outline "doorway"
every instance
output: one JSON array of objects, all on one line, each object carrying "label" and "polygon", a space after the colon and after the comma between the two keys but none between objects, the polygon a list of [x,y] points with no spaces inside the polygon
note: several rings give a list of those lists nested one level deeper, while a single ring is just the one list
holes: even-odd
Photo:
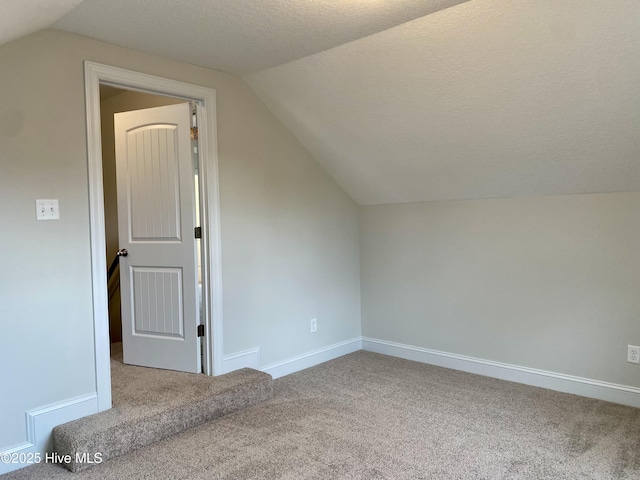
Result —
[{"label": "doorway", "polygon": [[[146,107],[150,103],[171,104],[194,102],[200,111],[198,162],[199,166],[200,207],[202,239],[202,307],[205,333],[202,351],[205,374],[218,375],[222,373],[222,325],[220,239],[215,106],[215,91],[211,89],[173,81],[85,61],[85,90],[86,94],[91,236],[93,294],[94,302],[95,349],[98,407],[100,411],[111,408],[111,396],[109,348],[109,300],[106,268],[108,248],[114,249],[111,205],[106,206],[104,199],[109,195],[102,180],[104,170],[106,183],[108,166],[103,162],[101,118],[102,114],[100,95],[102,88],[103,100],[122,95],[145,100]],[[110,330],[117,330],[117,319],[116,324]]]},{"label": "doorway", "polygon": [[125,364],[197,373],[202,372],[202,344],[204,329],[199,301],[202,289],[200,239],[195,233],[200,224],[199,212],[199,160],[197,140],[197,106],[184,100],[101,85],[102,166],[103,170],[106,246],[108,273],[110,339],[113,353],[114,343],[122,343],[115,348],[122,349]]}]

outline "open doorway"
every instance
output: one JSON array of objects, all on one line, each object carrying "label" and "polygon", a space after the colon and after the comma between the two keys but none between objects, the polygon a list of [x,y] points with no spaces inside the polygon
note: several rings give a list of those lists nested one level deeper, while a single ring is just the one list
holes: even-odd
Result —
[{"label": "open doorway", "polygon": [[[223,373],[221,246],[217,158],[215,94],[213,89],[175,81],[87,61],[85,65],[85,85],[86,99],[90,219],[96,379],[98,410],[102,411],[111,408],[110,348],[107,276],[107,235],[105,227],[105,206],[103,190],[102,166],[100,88],[102,85],[132,92],[138,92],[176,99],[181,103],[192,102],[199,112],[199,165],[200,209],[202,240],[201,256],[202,306],[206,333],[203,341],[204,373],[211,375],[219,375]],[[111,90],[113,98],[121,93]],[[173,106],[157,107],[170,110]]]},{"label": "open doorway", "polygon": [[100,107],[101,129],[102,163],[106,253],[107,263],[106,268],[113,267],[108,278],[109,304],[109,335],[111,343],[122,342],[122,330],[119,270],[116,255],[119,249],[116,174],[115,139],[114,130],[114,114],[117,113],[182,103],[183,100],[167,97],[126,90],[106,85],[100,85]]},{"label": "open doorway", "polygon": [[117,351],[125,364],[199,373],[204,371],[203,358],[204,323],[201,308],[202,276],[199,203],[199,169],[197,111],[195,104],[176,98],[100,85],[100,97],[106,252],[108,268],[109,316],[109,333],[112,355]]}]

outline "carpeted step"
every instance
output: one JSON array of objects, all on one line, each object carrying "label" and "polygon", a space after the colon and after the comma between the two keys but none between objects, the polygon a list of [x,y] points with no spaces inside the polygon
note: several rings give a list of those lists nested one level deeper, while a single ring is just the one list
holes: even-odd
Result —
[{"label": "carpeted step", "polygon": [[65,466],[74,473],[92,465],[91,461],[97,459],[102,461],[125,454],[196,426],[271,398],[273,392],[271,375],[247,368],[217,377],[154,370],[127,366],[127,373],[137,372],[138,376],[130,376],[131,380],[140,378],[138,369],[142,369],[146,380],[138,385],[121,382],[121,386],[113,385],[114,404],[112,409],[55,427],[53,431],[54,449],[59,456],[69,459]]}]

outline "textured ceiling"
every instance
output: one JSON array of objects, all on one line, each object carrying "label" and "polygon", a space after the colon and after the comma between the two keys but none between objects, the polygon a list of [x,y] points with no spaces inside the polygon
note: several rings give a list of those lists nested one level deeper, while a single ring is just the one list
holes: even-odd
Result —
[{"label": "textured ceiling", "polygon": [[[360,205],[435,200],[640,190],[640,0],[469,0],[192,0],[86,0],[54,24],[56,28],[167,57],[241,75],[336,180]],[[78,4],[80,0],[4,0],[0,29],[0,43],[44,26]]]},{"label": "textured ceiling", "polygon": [[473,0],[362,39],[246,77],[253,89],[359,204],[372,204],[434,200],[640,190],[640,0]]},{"label": "textured ceiling", "polygon": [[81,3],[82,0],[2,0],[0,20],[0,44],[7,42],[36,31],[46,27]]},{"label": "textured ceiling", "polygon": [[258,71],[295,60],[383,30],[467,0],[225,0],[192,0],[185,2],[169,0],[85,0],[80,6],[54,24],[55,28],[142,51],[235,74],[245,74]]}]

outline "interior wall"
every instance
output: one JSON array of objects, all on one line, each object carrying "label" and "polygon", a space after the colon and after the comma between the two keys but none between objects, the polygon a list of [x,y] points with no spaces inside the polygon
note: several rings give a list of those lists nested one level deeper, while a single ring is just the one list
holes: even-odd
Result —
[{"label": "interior wall", "polygon": [[640,221],[640,193],[614,193],[547,197],[435,202],[361,207],[361,247],[363,336],[446,352],[631,386],[640,387],[640,367],[626,362],[627,344],[640,345]]},{"label": "interior wall", "polygon": [[[114,119],[113,115],[116,113],[183,103],[184,100],[132,91],[125,91],[121,93],[101,100],[100,109],[101,117],[102,163],[104,195],[104,208],[105,222],[107,270],[119,249],[115,152]],[[112,280],[109,284],[109,324],[110,338],[112,342],[121,341],[121,319],[119,282]]]},{"label": "interior wall", "polygon": [[[0,402],[0,451],[26,441],[25,411],[95,391],[86,133],[83,63],[84,59],[216,89],[220,178],[225,355],[259,346],[263,365],[280,361],[360,335],[358,208],[271,113],[240,78],[195,66],[176,62],[49,29],[0,46],[0,218],[4,219],[0,245],[7,254],[0,272],[0,315],[3,324],[0,341],[3,363]],[[35,198],[59,198],[60,221],[35,222]],[[318,333],[309,333],[309,319],[318,317]]]}]

